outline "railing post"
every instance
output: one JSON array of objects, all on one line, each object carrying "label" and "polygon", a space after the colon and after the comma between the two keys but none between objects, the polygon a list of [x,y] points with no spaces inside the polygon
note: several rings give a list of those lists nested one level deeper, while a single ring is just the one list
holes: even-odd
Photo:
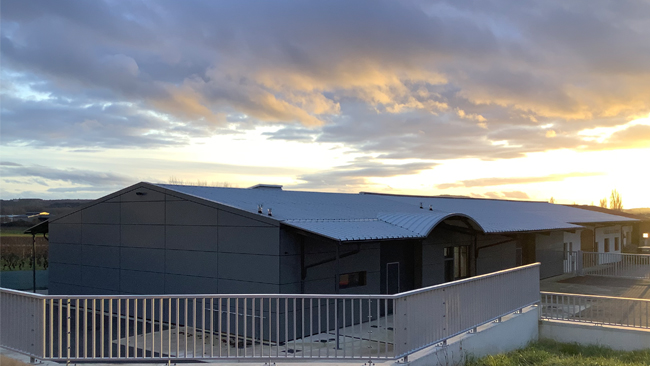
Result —
[{"label": "railing post", "polygon": [[578,250],[576,253],[576,271],[575,275],[580,276],[584,275],[583,274],[583,254],[581,250]]}]

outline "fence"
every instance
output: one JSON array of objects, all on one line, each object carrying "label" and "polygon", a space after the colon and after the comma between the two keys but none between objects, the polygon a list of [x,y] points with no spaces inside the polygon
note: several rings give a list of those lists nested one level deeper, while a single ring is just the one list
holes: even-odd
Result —
[{"label": "fence", "polygon": [[650,329],[650,300],[600,296],[582,295],[559,293],[541,292],[541,318],[546,319],[619,326],[628,327]]},{"label": "fence", "polygon": [[0,345],[40,359],[67,360],[109,359],[113,360],[230,359],[395,359],[432,345],[539,302],[539,263],[394,295],[235,295],[79,296],[39,295],[4,289],[0,290],[2,333],[0,337]]},{"label": "fence", "polygon": [[582,274],[589,275],[608,276],[638,279],[650,279],[650,255],[641,254],[606,253],[586,252],[582,252]]}]

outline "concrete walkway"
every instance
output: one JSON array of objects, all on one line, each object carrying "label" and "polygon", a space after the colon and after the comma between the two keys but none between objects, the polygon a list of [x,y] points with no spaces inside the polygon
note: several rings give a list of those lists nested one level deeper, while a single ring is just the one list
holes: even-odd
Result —
[{"label": "concrete walkway", "polygon": [[540,284],[540,291],[580,294],[646,299],[650,299],[650,280],[640,280],[620,278],[595,276],[584,276],[562,275],[542,280]]}]

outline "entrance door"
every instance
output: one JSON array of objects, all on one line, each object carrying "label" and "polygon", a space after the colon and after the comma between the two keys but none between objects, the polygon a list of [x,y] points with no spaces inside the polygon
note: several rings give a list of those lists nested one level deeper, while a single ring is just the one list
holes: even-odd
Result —
[{"label": "entrance door", "polygon": [[414,275],[415,271],[414,264],[414,242],[386,242],[381,244],[380,251],[380,268],[381,272],[380,276],[380,292],[386,294],[390,294],[408,291],[414,289]]},{"label": "entrance door", "polygon": [[400,292],[400,274],[399,276],[400,268],[400,262],[392,262],[386,264],[386,294],[395,294]]}]

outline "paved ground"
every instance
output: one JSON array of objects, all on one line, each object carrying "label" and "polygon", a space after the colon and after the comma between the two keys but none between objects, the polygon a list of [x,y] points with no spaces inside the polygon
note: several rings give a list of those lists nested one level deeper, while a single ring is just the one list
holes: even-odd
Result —
[{"label": "paved ground", "polygon": [[572,277],[572,275],[565,275],[550,278],[541,281],[540,286],[541,291],[595,295],[633,298],[650,299],[650,280],[640,280],[594,276],[586,276]]},{"label": "paved ground", "polygon": [[[646,329],[650,328],[650,302],[645,301],[603,298],[597,298],[587,299],[583,298],[553,297],[542,295],[542,313],[544,317],[555,319],[626,326]],[[543,280],[540,285],[541,291],[575,294],[609,296],[613,297],[650,300],[650,281],[607,277],[591,276],[572,277],[565,275]]]}]

